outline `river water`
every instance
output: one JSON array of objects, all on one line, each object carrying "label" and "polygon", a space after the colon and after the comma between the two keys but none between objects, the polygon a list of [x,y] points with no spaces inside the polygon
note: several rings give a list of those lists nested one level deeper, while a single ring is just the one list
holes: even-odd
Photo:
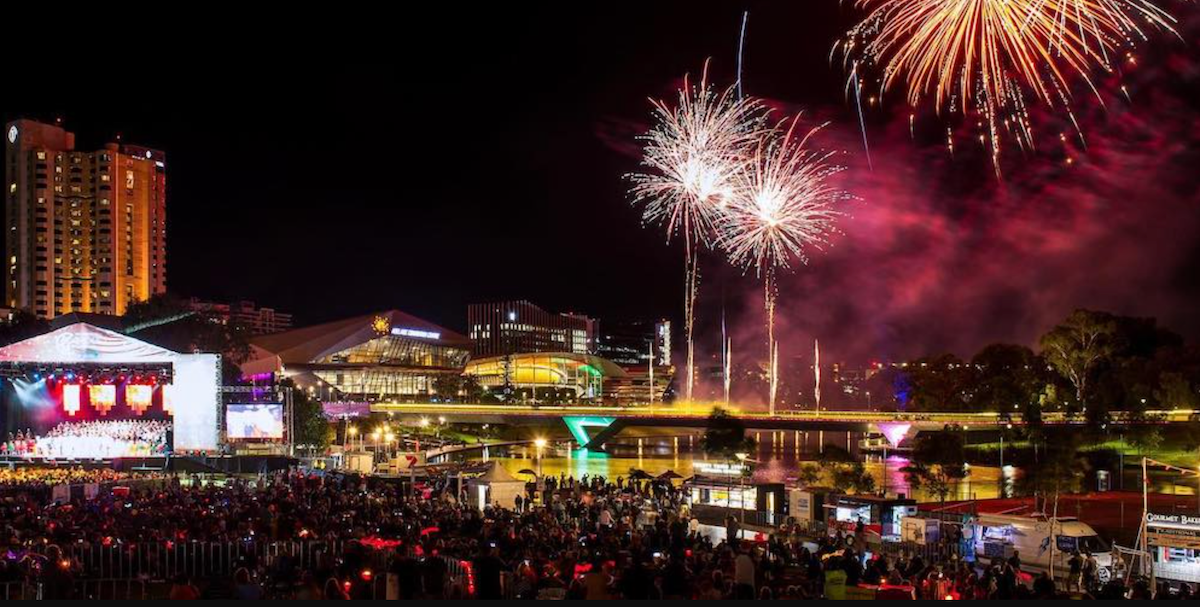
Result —
[{"label": "river water", "polygon": [[[572,441],[563,440],[546,447],[540,463],[533,445],[494,450],[488,457],[500,462],[515,477],[523,470],[541,471],[544,475],[581,477],[601,475],[613,481],[619,476],[627,477],[634,468],[655,476],[670,470],[685,478],[696,475],[699,462],[718,464],[725,462],[709,462],[699,447],[699,434],[629,436],[610,443],[606,453],[575,449]],[[799,468],[805,463],[818,461],[821,448],[832,446],[847,450],[858,460],[864,461],[867,472],[873,476],[877,489],[884,489],[892,496],[903,494],[922,502],[936,502],[938,497],[922,490],[912,490],[901,470],[908,462],[903,453],[889,453],[885,461],[882,453],[863,451],[860,447],[861,434],[842,432],[751,432],[758,444],[758,452],[752,457],[754,482],[793,483]],[[998,460],[994,466],[972,465],[967,477],[953,488],[948,500],[980,500],[1014,496],[1022,471],[1012,466],[1001,467]],[[1197,495],[1195,479],[1179,480],[1178,475],[1152,470],[1150,480],[1151,492],[1179,495]],[[1111,489],[1137,492],[1141,486],[1140,469],[1129,461],[1122,478],[1112,480]],[[1088,491],[1095,491],[1094,478],[1089,477]]]},{"label": "river water", "polygon": [[[489,458],[499,462],[515,477],[523,470],[539,471],[546,476],[603,476],[613,481],[619,476],[627,477],[636,468],[656,477],[670,470],[685,478],[696,475],[699,462],[717,464],[725,462],[709,462],[699,447],[699,435],[629,437],[609,444],[606,453],[575,449],[573,443],[565,442],[545,447],[540,463],[534,446],[514,447],[489,453]],[[752,458],[754,482],[783,482],[794,481],[801,464],[818,461],[821,446],[835,446],[850,451],[856,458],[864,461],[878,488],[886,488],[889,495],[903,494],[921,501],[937,501],[938,497],[911,489],[901,469],[909,462],[900,454],[889,454],[885,463],[882,453],[863,453],[858,446],[859,434],[842,432],[750,432],[757,437],[758,451]],[[1002,481],[1005,494],[1010,495],[1018,472],[1011,467],[997,467],[972,466],[968,477],[954,488],[948,500],[989,499],[1002,495]]]}]

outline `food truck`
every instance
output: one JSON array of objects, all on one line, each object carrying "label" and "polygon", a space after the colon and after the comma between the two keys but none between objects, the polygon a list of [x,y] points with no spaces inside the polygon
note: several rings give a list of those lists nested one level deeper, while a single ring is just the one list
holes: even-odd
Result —
[{"label": "food truck", "polygon": [[1153,564],[1155,576],[1174,585],[1185,582],[1191,584],[1200,583],[1200,516],[1148,513],[1146,521],[1146,537]]},{"label": "food truck", "polygon": [[1070,517],[1060,517],[1054,520],[1042,514],[1027,516],[982,514],[971,519],[964,526],[964,539],[974,543],[977,558],[988,560],[1006,560],[1018,552],[1023,566],[1044,570],[1049,570],[1052,554],[1057,571],[1064,572],[1069,569],[1068,561],[1076,551],[1094,556],[1099,566],[1098,578],[1102,583],[1111,579],[1113,562],[1110,546],[1102,540],[1090,526]]}]

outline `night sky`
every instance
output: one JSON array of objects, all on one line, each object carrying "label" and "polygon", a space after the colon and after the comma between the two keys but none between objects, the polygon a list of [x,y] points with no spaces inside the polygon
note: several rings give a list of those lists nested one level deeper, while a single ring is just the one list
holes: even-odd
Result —
[{"label": "night sky", "polygon": [[[175,294],[223,300],[244,298],[295,313],[302,325],[395,307],[461,331],[468,303],[505,298],[526,298],[554,311],[574,310],[606,319],[677,317],[682,303],[682,252],[658,231],[640,228],[639,212],[629,206],[622,175],[638,168],[633,136],[647,127],[650,96],[670,98],[682,77],[712,58],[714,80],[732,84],[741,10],[751,10],[745,84],[785,113],[801,108],[832,124],[821,145],[847,152],[846,187],[860,197],[829,252],[785,277],[781,291],[785,348],[798,355],[818,336],[838,355],[863,359],[915,356],[948,349],[966,355],[992,340],[1027,343],[1076,306],[1156,317],[1191,337],[1200,333],[1195,307],[1200,272],[1197,73],[1194,20],[1183,40],[1155,37],[1141,71],[1130,76],[1135,103],[1105,112],[1082,103],[1090,149],[1070,171],[1060,163],[1067,151],[1048,145],[1033,156],[1006,159],[1005,180],[999,183],[983,155],[967,149],[950,159],[943,148],[944,126],[925,116],[915,142],[908,138],[908,108],[894,103],[868,117],[875,168],[866,168],[840,65],[830,65],[829,50],[854,14],[838,0],[770,2],[660,2],[552,3],[480,8],[472,4],[328,17],[226,11],[188,15],[188,33],[161,28],[147,15],[121,19],[129,36],[86,61],[88,40],[37,50],[36,62],[72,66],[53,80],[33,69],[10,69],[0,101],[3,119],[62,117],[84,147],[98,147],[120,132],[126,141],[164,149],[168,156],[168,285]],[[745,344],[759,343],[761,293],[754,279],[724,268],[713,254],[705,261],[701,325],[713,326],[724,303]],[[9,33],[7,49],[39,47],[32,28]]]}]

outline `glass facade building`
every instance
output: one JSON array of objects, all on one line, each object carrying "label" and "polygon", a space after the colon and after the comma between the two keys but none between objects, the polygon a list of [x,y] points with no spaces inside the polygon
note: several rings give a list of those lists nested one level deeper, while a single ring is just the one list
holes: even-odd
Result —
[{"label": "glass facade building", "polygon": [[479,358],[516,354],[551,352],[563,352],[584,355],[595,353],[596,341],[596,321],[581,315],[551,313],[527,301],[513,301],[468,305],[468,332],[472,347],[472,355]]},{"label": "glass facade building", "polygon": [[530,390],[551,390],[571,393],[575,400],[599,400],[604,394],[606,380],[619,380],[627,376],[624,370],[610,361],[592,355],[567,353],[532,353],[473,360],[466,366],[465,374],[474,376],[485,390],[498,393],[507,386],[517,391]]},{"label": "glass facade building", "polygon": [[435,395],[438,377],[461,375],[468,361],[470,344],[466,337],[399,311],[390,311],[252,339],[252,357],[242,368],[244,374],[277,373],[291,378],[322,401],[400,402],[425,400]]}]

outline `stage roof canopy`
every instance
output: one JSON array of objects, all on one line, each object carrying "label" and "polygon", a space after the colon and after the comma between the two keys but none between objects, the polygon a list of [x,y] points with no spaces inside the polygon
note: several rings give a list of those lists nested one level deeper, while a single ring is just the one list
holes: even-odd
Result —
[{"label": "stage roof canopy", "polygon": [[79,363],[111,363],[174,362],[181,354],[177,353],[116,332],[85,323],[76,323],[38,336],[0,348],[0,362],[64,364]]}]

